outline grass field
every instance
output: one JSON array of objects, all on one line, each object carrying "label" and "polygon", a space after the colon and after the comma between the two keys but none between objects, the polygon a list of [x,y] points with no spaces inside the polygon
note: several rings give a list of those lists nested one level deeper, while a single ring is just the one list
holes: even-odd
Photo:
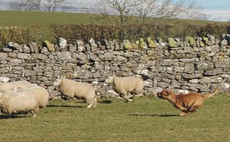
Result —
[{"label": "grass field", "polygon": [[[99,15],[93,14],[73,13],[57,12],[43,12],[23,11],[0,11],[0,27],[3,26],[14,26],[29,27],[33,27],[30,29],[34,29],[39,28],[39,33],[41,33],[40,42],[47,40],[52,41],[53,39],[53,32],[51,29],[51,24],[106,24],[111,24],[116,23],[117,20],[112,20],[108,18],[103,18]],[[184,31],[182,27],[186,27],[189,25],[196,25],[203,26],[209,23],[214,23],[214,22],[208,21],[197,20],[165,19],[148,18],[145,22],[154,23],[157,25],[163,25],[168,24],[173,25],[174,29],[169,31],[181,35]],[[129,23],[133,23],[137,24],[137,17],[133,17],[129,18]],[[221,22],[215,22],[216,23],[225,25],[227,23]],[[159,35],[163,36],[164,34],[159,31]],[[189,32],[189,29],[184,30]],[[35,33],[37,33],[37,30],[35,30]],[[167,35],[170,33],[166,34]]]},{"label": "grass field", "polygon": [[[230,94],[219,94],[206,100],[205,106],[196,112],[185,117],[178,117],[180,111],[172,107],[169,102],[152,97],[135,98],[135,102],[131,103],[127,103],[119,99],[99,99],[98,107],[91,109],[86,109],[86,104],[72,100],[67,101],[61,100],[54,100],[50,102],[47,108],[43,109],[38,113],[36,118],[27,117],[33,115],[18,115],[14,116],[2,114],[0,117],[0,142],[71,142],[120,142],[169,142],[176,142],[180,141],[185,142],[225,142],[230,141],[230,115],[229,111],[230,103]],[[28,26],[39,25],[44,28],[44,32],[48,33],[50,24],[71,24],[106,23],[109,21],[101,20],[96,20],[95,15],[67,13],[28,12],[4,11],[0,11],[0,26]],[[178,25],[188,23],[206,24],[208,21],[199,21],[183,20],[182,22],[177,20],[170,20],[170,23],[178,23]],[[160,22],[168,22],[164,20],[149,19],[149,21]]]},{"label": "grass field", "polygon": [[230,141],[230,122],[229,124],[230,113],[228,113],[230,105],[230,94],[217,94],[217,95],[206,100],[205,105],[198,111],[185,117],[178,116],[180,111],[172,107],[170,103],[153,97],[149,97],[135,98],[134,103],[127,103],[119,99],[99,99],[98,107],[91,109],[86,109],[86,104],[75,100],[63,101],[65,100],[54,100],[50,102],[47,108],[41,110],[38,114],[36,118],[29,117],[24,115],[11,116],[2,114],[0,122],[1,129],[0,134],[0,142],[7,142],[12,141],[21,142],[33,142],[37,141],[50,142],[67,142],[71,141],[80,142],[140,142],[153,142],[157,141],[164,142],[179,142],[177,141],[189,142],[193,141],[198,142],[225,142]]},{"label": "grass field", "polygon": [[[52,24],[86,24],[95,23],[102,24],[106,23],[106,24],[111,23],[113,22],[109,19],[101,19],[99,15],[91,14],[75,13],[55,12],[41,12],[21,11],[0,11],[0,26],[24,26],[26,27],[36,25],[40,25],[44,27],[49,27],[51,23]],[[211,21],[194,20],[190,20],[166,19],[158,19],[151,18],[147,19],[147,22],[163,23],[167,23],[169,20],[171,24],[182,24],[182,25],[187,23],[194,24],[206,24]]]}]

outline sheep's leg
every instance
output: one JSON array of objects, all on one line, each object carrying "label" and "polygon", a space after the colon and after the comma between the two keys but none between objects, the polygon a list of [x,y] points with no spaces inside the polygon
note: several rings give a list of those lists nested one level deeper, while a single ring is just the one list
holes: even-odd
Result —
[{"label": "sheep's leg", "polygon": [[92,106],[95,107],[95,98],[90,99],[92,98],[86,98],[86,102],[90,105],[87,106],[87,108],[91,108]]},{"label": "sheep's leg", "polygon": [[143,96],[143,91],[138,91],[136,88],[134,91],[134,95],[138,97]]},{"label": "sheep's leg", "polygon": [[133,94],[129,93],[129,96],[126,96],[130,99],[133,99],[135,96],[135,94]]},{"label": "sheep's leg", "polygon": [[135,98],[135,94],[133,94],[129,92],[128,91],[128,96],[125,97],[129,100],[128,101],[134,102],[133,101],[134,96]]},{"label": "sheep's leg", "polygon": [[94,100],[93,107],[96,107],[97,103],[97,98],[95,96]]},{"label": "sheep's leg", "polygon": [[36,112],[32,111],[34,119],[36,116]]},{"label": "sheep's leg", "polygon": [[91,103],[91,104],[87,106],[87,108],[91,108],[92,107],[94,103]]},{"label": "sheep's leg", "polygon": [[130,99],[131,98],[127,96],[123,96],[121,97],[125,99],[125,100],[133,102],[132,98]]},{"label": "sheep's leg", "polygon": [[143,96],[143,93],[140,93],[134,96],[139,97]]},{"label": "sheep's leg", "polygon": [[129,94],[125,97],[131,99],[136,95],[129,92],[126,94]]},{"label": "sheep's leg", "polygon": [[127,100],[133,102],[133,100],[128,98]]},{"label": "sheep's leg", "polygon": [[126,90],[122,90],[120,96],[120,97],[124,98],[127,102],[130,101],[132,102],[134,100],[130,99],[129,95],[128,97],[128,92]]},{"label": "sheep's leg", "polygon": [[35,111],[32,111],[34,119],[36,116],[36,114],[39,110],[39,105],[38,107],[33,110]]}]

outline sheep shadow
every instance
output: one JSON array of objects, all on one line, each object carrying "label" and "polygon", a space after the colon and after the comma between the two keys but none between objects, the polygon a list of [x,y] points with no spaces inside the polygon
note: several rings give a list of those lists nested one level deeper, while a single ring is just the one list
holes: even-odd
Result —
[{"label": "sheep shadow", "polygon": [[176,114],[144,114],[132,113],[134,114],[129,114],[129,116],[145,116],[158,117],[176,117],[180,115]]},{"label": "sheep shadow", "polygon": [[101,100],[103,101],[98,101],[99,103],[106,104],[110,104],[114,101],[108,100]]},{"label": "sheep shadow", "polygon": [[15,119],[28,117],[25,115],[16,115],[6,114],[2,115],[4,114],[0,115],[0,119]]},{"label": "sheep shadow", "polygon": [[80,106],[66,105],[48,105],[45,107],[51,107],[49,108],[55,107],[53,108],[57,107],[70,108],[85,108],[85,106]]}]

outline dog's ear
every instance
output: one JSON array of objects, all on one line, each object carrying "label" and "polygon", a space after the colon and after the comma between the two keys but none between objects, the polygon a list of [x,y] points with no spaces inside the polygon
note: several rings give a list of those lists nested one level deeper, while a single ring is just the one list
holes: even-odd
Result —
[{"label": "dog's ear", "polygon": [[172,93],[171,92],[170,90],[165,90],[165,95],[168,96]]}]

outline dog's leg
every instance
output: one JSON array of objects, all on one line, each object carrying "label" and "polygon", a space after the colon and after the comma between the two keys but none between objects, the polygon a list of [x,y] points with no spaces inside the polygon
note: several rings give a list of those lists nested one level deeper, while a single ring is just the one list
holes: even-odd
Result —
[{"label": "dog's leg", "polygon": [[183,116],[185,116],[189,113],[187,112],[182,112],[178,115]]},{"label": "dog's leg", "polygon": [[189,112],[193,112],[191,113],[196,112],[196,109],[199,107],[191,107],[189,110]]},{"label": "dog's leg", "polygon": [[185,107],[188,109],[185,111],[183,112],[193,112],[198,108],[194,106],[195,102],[195,100],[189,107]]},{"label": "dog's leg", "polygon": [[187,108],[184,107],[179,104],[176,104],[175,102],[174,106],[182,111],[186,112]]}]

